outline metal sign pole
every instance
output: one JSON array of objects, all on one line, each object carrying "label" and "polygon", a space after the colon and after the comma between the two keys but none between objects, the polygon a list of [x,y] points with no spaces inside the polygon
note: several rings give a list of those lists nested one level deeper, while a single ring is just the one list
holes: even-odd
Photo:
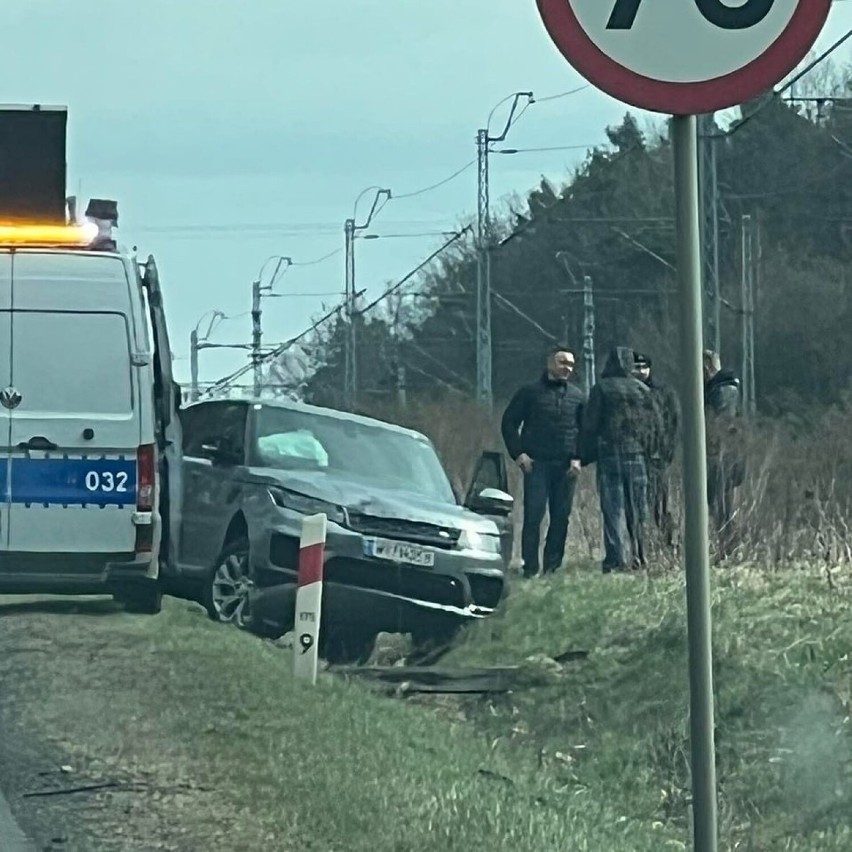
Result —
[{"label": "metal sign pole", "polygon": [[692,764],[694,850],[698,852],[717,852],[717,814],[715,758],[708,522],[706,445],[703,392],[701,256],[699,234],[699,214],[697,124],[695,115],[673,117],[673,135],[677,228],[677,262],[680,296],[680,318],[681,364],[684,372],[683,397],[683,470],[685,510],[685,560],[689,653],[691,750]]}]

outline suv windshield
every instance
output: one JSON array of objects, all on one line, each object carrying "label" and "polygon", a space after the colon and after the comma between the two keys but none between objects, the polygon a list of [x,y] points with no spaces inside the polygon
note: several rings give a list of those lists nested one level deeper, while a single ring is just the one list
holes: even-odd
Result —
[{"label": "suv windshield", "polygon": [[252,453],[252,464],[287,470],[314,470],[364,482],[380,487],[408,491],[435,500],[455,504],[456,500],[445,472],[432,446],[426,439],[389,429],[337,417],[282,408],[262,407],[256,414]]}]

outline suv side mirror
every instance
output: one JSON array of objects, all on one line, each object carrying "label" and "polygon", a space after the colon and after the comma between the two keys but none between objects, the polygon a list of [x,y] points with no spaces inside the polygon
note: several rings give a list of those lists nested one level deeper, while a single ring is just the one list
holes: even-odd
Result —
[{"label": "suv side mirror", "polygon": [[486,488],[470,499],[468,506],[473,511],[484,514],[507,516],[512,513],[514,505],[514,499],[510,494],[495,488]]}]

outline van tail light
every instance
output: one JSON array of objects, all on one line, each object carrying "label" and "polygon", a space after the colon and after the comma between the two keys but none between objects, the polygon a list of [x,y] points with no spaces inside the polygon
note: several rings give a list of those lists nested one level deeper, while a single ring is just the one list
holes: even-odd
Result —
[{"label": "van tail light", "polygon": [[155,485],[156,459],[156,449],[154,444],[140,445],[137,452],[137,511],[144,512],[151,512],[153,508]]},{"label": "van tail light", "polygon": [[153,538],[154,528],[151,515],[154,505],[156,462],[156,447],[152,445],[140,445],[137,452],[137,513],[144,513],[146,523],[140,523],[136,528],[136,535],[135,552],[140,553],[150,553],[153,549]]}]

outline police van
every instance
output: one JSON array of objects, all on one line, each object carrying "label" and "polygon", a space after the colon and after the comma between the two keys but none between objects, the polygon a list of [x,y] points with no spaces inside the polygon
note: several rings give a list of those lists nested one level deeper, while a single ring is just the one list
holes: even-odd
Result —
[{"label": "police van", "polygon": [[162,592],[161,568],[170,564],[171,530],[178,514],[179,472],[180,428],[176,415],[181,395],[172,377],[170,351],[154,258],[140,266],[132,255],[119,252],[111,234],[118,218],[115,202],[92,200],[84,220],[58,224],[0,224],[0,593],[112,594],[132,612],[159,612]]}]

